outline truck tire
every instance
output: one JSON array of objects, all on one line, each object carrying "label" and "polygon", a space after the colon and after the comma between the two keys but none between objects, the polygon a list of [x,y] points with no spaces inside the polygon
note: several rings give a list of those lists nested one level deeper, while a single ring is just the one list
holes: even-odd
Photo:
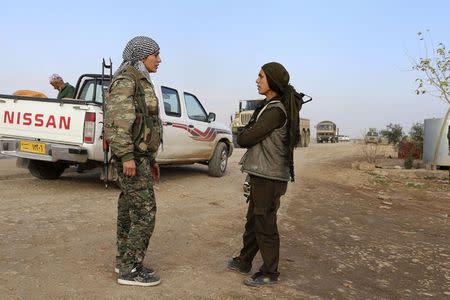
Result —
[{"label": "truck tire", "polygon": [[58,179],[62,174],[66,168],[66,165],[62,163],[56,162],[58,163],[42,161],[34,160],[30,160],[29,163],[28,168],[30,172],[33,176],[38,178],[41,179]]},{"label": "truck tire", "polygon": [[228,148],[226,144],[222,142],[219,142],[216,146],[212,159],[209,161],[208,166],[208,172],[210,176],[217,177],[222,177],[224,174],[226,170],[228,157]]}]

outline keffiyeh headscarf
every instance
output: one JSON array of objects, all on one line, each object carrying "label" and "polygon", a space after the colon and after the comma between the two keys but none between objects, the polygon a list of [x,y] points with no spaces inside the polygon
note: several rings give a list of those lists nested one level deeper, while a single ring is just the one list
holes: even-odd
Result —
[{"label": "keffiyeh headscarf", "polygon": [[119,73],[121,71],[128,66],[132,66],[142,73],[146,78],[150,81],[149,73],[144,65],[143,60],[148,56],[156,53],[160,49],[158,44],[152,39],[148,37],[144,36],[137,36],[130,40],[127,44],[124,50],[122,55],[123,61],[119,67],[115,74]]}]

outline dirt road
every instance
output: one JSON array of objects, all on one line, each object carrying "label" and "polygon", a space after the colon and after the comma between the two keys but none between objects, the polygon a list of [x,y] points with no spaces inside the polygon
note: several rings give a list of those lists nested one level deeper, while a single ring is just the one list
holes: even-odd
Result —
[{"label": "dirt road", "polygon": [[[207,177],[205,166],[167,167],[162,169],[162,179],[156,186],[158,211],[157,224],[145,262],[155,268],[163,280],[160,286],[147,288],[119,286],[114,271],[116,203],[119,192],[116,188],[105,189],[99,180],[97,171],[80,174],[73,171],[66,172],[60,180],[44,181],[33,178],[26,170],[16,169],[12,160],[0,159],[0,298],[5,299],[199,299],[394,299],[404,298],[425,299],[450,299],[450,187],[442,179],[405,179],[351,169],[351,164],[361,153],[355,144],[333,145],[317,145],[296,150],[296,163],[297,182],[290,184],[279,211],[279,228],[281,236],[280,283],[273,287],[252,288],[242,285],[243,276],[226,270],[226,260],[237,254],[240,248],[246,207],[241,187],[244,176],[240,173],[237,162],[243,153],[239,148],[230,159],[227,175],[222,178]],[[258,255],[253,270],[257,269],[261,261]]]}]

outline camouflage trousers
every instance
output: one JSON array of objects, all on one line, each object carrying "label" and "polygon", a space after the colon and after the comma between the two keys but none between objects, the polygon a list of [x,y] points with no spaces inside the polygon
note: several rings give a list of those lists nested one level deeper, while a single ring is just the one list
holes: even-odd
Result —
[{"label": "camouflage trousers", "polygon": [[130,178],[123,175],[123,163],[119,161],[116,164],[118,175],[118,182],[121,192],[118,201],[117,234],[117,252],[116,261],[120,270],[120,274],[128,274],[136,264],[142,264],[148,247],[150,238],[154,230],[155,225],[156,205],[150,161],[148,158],[136,158],[136,175]]}]

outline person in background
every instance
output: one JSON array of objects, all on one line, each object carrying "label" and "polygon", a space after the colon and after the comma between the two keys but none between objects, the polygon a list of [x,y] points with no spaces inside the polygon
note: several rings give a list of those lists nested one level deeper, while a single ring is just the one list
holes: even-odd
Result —
[{"label": "person in background", "polygon": [[54,88],[55,89],[59,91],[57,97],[57,99],[70,98],[74,98],[75,96],[75,88],[67,82],[64,82],[61,76],[57,74],[54,74],[50,76],[49,81],[50,83]]}]

